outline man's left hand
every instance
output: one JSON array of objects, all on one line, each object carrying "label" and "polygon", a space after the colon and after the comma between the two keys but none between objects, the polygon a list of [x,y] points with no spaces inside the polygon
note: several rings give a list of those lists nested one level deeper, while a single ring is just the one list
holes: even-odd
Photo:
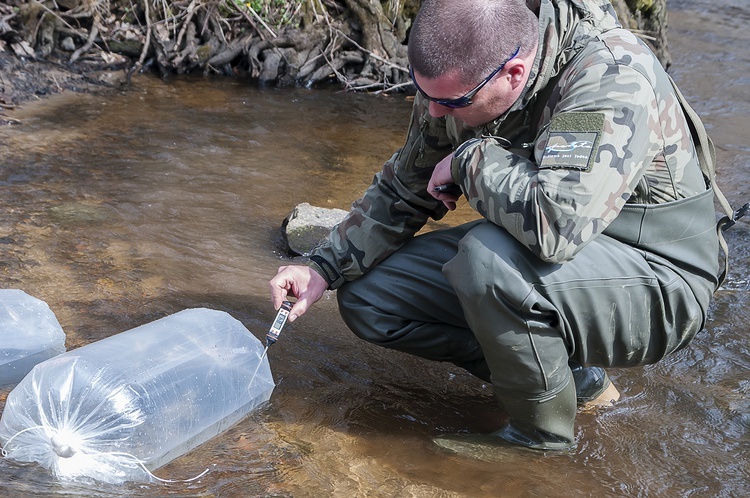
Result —
[{"label": "man's left hand", "polygon": [[453,184],[453,180],[451,170],[451,162],[453,158],[452,153],[438,163],[435,167],[428,183],[427,189],[430,195],[439,200],[451,211],[456,209],[456,202],[461,196],[453,193],[441,192],[435,191],[435,187],[439,185],[448,185]]}]

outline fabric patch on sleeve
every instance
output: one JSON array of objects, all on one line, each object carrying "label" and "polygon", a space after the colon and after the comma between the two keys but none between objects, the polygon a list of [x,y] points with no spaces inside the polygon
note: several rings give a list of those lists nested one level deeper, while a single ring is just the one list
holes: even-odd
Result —
[{"label": "fabric patch on sleeve", "polygon": [[570,112],[557,115],[553,118],[541,163],[539,169],[571,169],[583,171],[590,170],[596,157],[600,139],[604,128],[604,114],[589,112]]}]

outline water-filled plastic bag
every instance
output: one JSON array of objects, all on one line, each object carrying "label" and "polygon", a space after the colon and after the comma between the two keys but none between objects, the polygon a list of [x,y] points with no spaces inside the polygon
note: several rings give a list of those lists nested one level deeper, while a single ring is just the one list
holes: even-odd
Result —
[{"label": "water-filled plastic bag", "polygon": [[65,352],[65,334],[54,314],[46,303],[29,295],[22,290],[12,289],[0,289],[0,386],[14,384],[21,380],[37,363]]},{"label": "water-filled plastic bag", "polygon": [[68,352],[37,365],[9,394],[0,423],[0,442],[7,457],[20,462],[36,462],[61,479],[96,480],[113,483],[154,479],[151,472],[228,428],[270,397],[275,385],[261,342],[238,321],[225,312],[206,309],[189,309]]}]

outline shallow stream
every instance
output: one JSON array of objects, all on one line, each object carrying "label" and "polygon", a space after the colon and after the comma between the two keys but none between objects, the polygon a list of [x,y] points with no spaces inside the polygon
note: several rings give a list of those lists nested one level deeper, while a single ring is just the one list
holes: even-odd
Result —
[{"label": "shallow stream", "polygon": [[[23,125],[0,129],[0,192],[0,287],[21,289],[49,303],[66,333],[69,350],[187,308],[206,307],[228,311],[261,339],[274,317],[266,284],[278,266],[290,262],[280,249],[280,223],[298,202],[347,209],[402,140],[411,105],[403,96],[360,95],[327,90],[265,89],[224,79],[200,78],[164,80],[140,77],[131,90],[112,96],[64,94],[26,105],[14,115]],[[185,479],[210,469],[204,477],[188,484],[131,484],[117,487],[56,482],[45,470],[0,459],[0,496],[292,496],[296,497],[687,496],[748,496],[750,490],[750,357],[747,336],[750,319],[750,223],[744,220],[727,234],[734,263],[726,285],[717,292],[707,327],[690,346],[657,365],[609,372],[624,397],[616,406],[598,414],[580,414],[577,419],[578,449],[567,456],[512,450],[500,461],[491,462],[448,454],[430,441],[433,436],[461,431],[490,432],[505,418],[485,384],[460,370],[370,346],[352,336],[339,317],[332,294],[287,329],[268,354],[277,385],[270,403],[217,437],[154,473],[163,478]],[[670,0],[670,47],[674,60],[671,73],[703,119],[718,148],[720,184],[734,205],[750,200],[750,31],[750,6],[728,0]],[[474,216],[465,208],[443,220],[453,225]],[[10,390],[0,388],[0,410]]]}]

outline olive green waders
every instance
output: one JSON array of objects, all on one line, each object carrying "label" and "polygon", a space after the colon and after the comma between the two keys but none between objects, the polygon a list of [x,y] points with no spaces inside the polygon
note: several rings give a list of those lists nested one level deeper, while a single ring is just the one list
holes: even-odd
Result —
[{"label": "olive green waders", "polygon": [[[569,361],[607,367],[624,367],[652,363],[688,343],[703,326],[708,300],[715,286],[715,277],[693,279],[706,289],[696,293],[667,260],[601,234],[581,250],[574,260],[561,264],[543,262],[500,227],[482,220],[418,236],[363,276],[338,288],[339,309],[344,320],[356,335],[373,343],[433,360],[452,362],[485,379],[490,372],[494,392],[511,420],[497,435],[511,442],[538,449],[565,449],[575,446],[573,425],[576,409],[576,396]],[[707,239],[706,253],[715,255],[708,267],[717,269],[714,219],[702,221],[711,231],[698,227],[698,239]]]}]

